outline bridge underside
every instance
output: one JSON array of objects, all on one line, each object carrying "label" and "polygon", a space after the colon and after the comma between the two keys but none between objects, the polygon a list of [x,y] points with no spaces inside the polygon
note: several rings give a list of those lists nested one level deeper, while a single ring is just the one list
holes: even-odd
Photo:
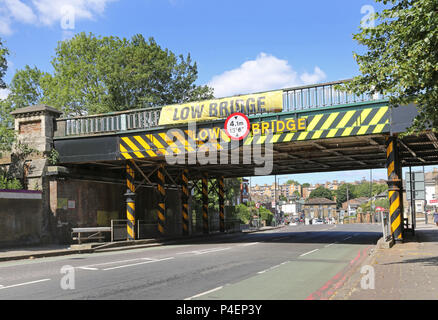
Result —
[{"label": "bridge underside", "polygon": [[[273,145],[273,165],[271,174],[293,174],[352,170],[385,168],[387,158],[385,141],[389,134],[379,134],[314,140],[288,142]],[[188,176],[192,179],[200,179],[203,173],[207,173],[211,177],[219,176],[232,177],[255,176],[254,169],[263,165],[247,164],[242,164],[242,147],[240,147],[240,159],[239,164],[220,164],[219,156],[216,163],[204,164],[180,164],[166,165],[166,160],[164,156],[133,159],[140,169],[146,174],[150,173],[156,169],[159,165],[164,164],[167,172],[176,182],[183,169],[188,169]],[[434,133],[430,132],[422,134],[398,138],[399,144],[400,162],[403,167],[429,165],[438,164],[438,140]],[[71,170],[71,175],[91,175],[105,179],[124,179],[126,160],[90,161],[86,160],[72,164],[65,163]]]}]

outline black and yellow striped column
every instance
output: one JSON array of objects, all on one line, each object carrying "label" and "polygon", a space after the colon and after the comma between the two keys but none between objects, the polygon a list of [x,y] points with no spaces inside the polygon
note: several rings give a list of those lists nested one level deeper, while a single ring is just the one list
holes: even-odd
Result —
[{"label": "black and yellow striped column", "polygon": [[184,169],[182,173],[182,199],[181,197],[182,203],[182,229],[183,235],[188,235],[189,233],[189,220],[188,203],[189,199],[188,178],[188,169]]},{"label": "black and yellow striped column", "polygon": [[224,210],[225,194],[224,178],[222,175],[218,180],[219,200],[219,212],[220,232],[225,232],[225,214]]},{"label": "black and yellow striped column", "polygon": [[396,241],[403,241],[403,227],[402,218],[403,210],[401,188],[402,184],[401,177],[401,165],[399,159],[399,152],[396,137],[388,137],[386,141],[387,155],[388,193],[390,209],[389,211],[390,215],[390,227],[392,238]]},{"label": "black and yellow striped column", "polygon": [[209,231],[208,210],[208,172],[207,174],[206,172],[202,174],[202,213],[203,229],[203,233],[208,235]]},{"label": "black and yellow striped column", "polygon": [[158,189],[159,194],[158,209],[158,230],[161,236],[165,234],[165,226],[166,222],[165,213],[165,198],[166,194],[164,186],[165,185],[164,166],[165,165],[161,164],[157,171],[158,183],[157,187]]},{"label": "black and yellow striped column", "polygon": [[126,203],[127,225],[127,240],[135,240],[135,183],[134,185],[135,173],[133,167],[132,160],[129,160],[126,164],[126,177],[127,191],[125,195],[126,197]]}]

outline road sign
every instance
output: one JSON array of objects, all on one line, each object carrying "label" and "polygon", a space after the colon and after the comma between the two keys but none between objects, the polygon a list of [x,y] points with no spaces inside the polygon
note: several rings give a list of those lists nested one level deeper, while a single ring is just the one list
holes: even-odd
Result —
[{"label": "road sign", "polygon": [[[424,173],[422,172],[412,172],[411,175],[407,171],[406,176],[406,197],[408,201],[410,201],[411,195],[411,183],[412,185],[412,191],[413,199],[416,200],[424,200],[426,199],[425,194],[425,188]],[[411,181],[411,176],[412,174],[412,184]]]},{"label": "road sign", "polygon": [[259,209],[261,204],[260,203],[256,203],[255,207],[258,209]]},{"label": "road sign", "polygon": [[245,138],[248,134],[250,130],[250,123],[248,117],[242,113],[233,113],[226,119],[224,128],[227,135],[233,140],[241,140]]},{"label": "road sign", "polygon": [[382,207],[378,206],[374,209],[377,211],[383,211],[386,210]]}]

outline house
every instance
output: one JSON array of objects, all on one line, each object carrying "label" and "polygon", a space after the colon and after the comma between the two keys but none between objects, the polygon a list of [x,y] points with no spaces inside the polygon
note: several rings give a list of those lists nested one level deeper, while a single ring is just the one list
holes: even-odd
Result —
[{"label": "house", "polygon": [[305,201],[304,206],[304,213],[306,218],[326,218],[337,217],[336,202],[332,200],[325,198],[310,198]]},{"label": "house", "polygon": [[349,206],[350,213],[354,214],[357,212],[357,208],[358,208],[363,204],[368,202],[369,200],[369,198],[365,197],[358,197],[360,198],[351,199],[347,202],[342,203],[342,209],[347,210],[348,210],[348,204]]}]

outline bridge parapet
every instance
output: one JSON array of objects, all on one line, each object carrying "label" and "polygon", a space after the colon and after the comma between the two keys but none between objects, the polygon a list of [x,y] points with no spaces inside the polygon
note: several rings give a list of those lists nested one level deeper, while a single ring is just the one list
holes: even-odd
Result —
[{"label": "bridge parapet", "polygon": [[[156,107],[101,114],[57,119],[57,130],[54,137],[80,136],[83,135],[101,135],[107,133],[123,132],[133,130],[159,128],[160,117],[163,107]],[[349,105],[384,100],[383,96],[378,94],[374,95],[365,94],[361,95],[356,95],[336,89],[337,86],[350,80],[342,80],[333,82],[283,89],[279,91],[282,92],[282,104],[280,112],[267,110],[261,112],[258,110],[244,112],[248,115],[258,115],[297,111],[302,111]],[[218,116],[215,120],[226,118],[222,116]],[[163,127],[168,127],[173,125],[167,125]],[[240,97],[236,95],[236,100]]]}]

